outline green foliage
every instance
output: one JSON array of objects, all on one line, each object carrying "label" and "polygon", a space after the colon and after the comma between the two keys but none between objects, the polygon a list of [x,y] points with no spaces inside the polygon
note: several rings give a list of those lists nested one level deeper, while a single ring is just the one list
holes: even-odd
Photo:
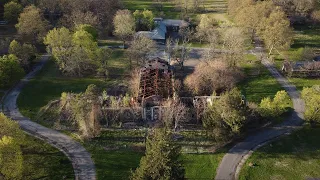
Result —
[{"label": "green foliage", "polygon": [[22,131],[20,129],[18,123],[15,122],[11,120],[4,116],[4,114],[0,113],[0,174],[4,175],[5,179],[22,179],[23,164],[23,160],[22,153],[20,147],[20,146],[24,141],[24,135]]},{"label": "green foliage", "polygon": [[18,123],[9,119],[2,113],[0,113],[0,137],[7,136],[8,136],[15,139],[18,142],[23,142],[24,136],[23,132],[21,131],[19,126]]},{"label": "green foliage", "polygon": [[23,163],[23,159],[21,150],[19,145],[15,141],[12,137],[4,136],[0,139],[0,174],[4,175],[5,179],[22,179]]},{"label": "green foliage", "polygon": [[122,39],[125,43],[125,39],[126,40],[135,33],[135,25],[134,18],[130,11],[128,10],[118,10],[113,20],[114,27],[114,31],[115,35]]},{"label": "green foliage", "polygon": [[8,87],[20,80],[24,75],[25,74],[23,69],[20,67],[19,62],[16,56],[14,55],[7,55],[0,57],[0,88]]},{"label": "green foliage", "polygon": [[269,97],[262,99],[259,108],[259,113],[260,113],[262,117],[268,118],[272,118],[277,117],[281,115],[287,111],[287,107],[289,107],[290,102],[290,98],[286,91],[282,90],[283,91],[278,91],[273,100]]},{"label": "green foliage", "polygon": [[[69,109],[65,109],[65,112],[70,112],[70,116],[71,118],[78,127],[80,133],[83,138],[92,138],[97,136],[100,132],[100,126],[99,122],[101,114],[101,108],[97,103],[98,97],[100,93],[100,90],[96,87],[98,86],[91,84],[93,85],[89,85],[84,93],[77,94],[70,98],[69,99],[70,106]],[[72,96],[71,94],[68,96]]]},{"label": "green foliage", "polygon": [[98,36],[98,32],[97,29],[90,25],[86,24],[80,24],[82,25],[78,25],[76,28],[76,31],[84,30],[85,31],[92,35],[94,41],[97,41]]},{"label": "green foliage", "polygon": [[137,10],[133,13],[134,18],[135,18],[137,29],[138,30],[153,30],[151,29],[155,26],[154,21],[154,16],[152,11],[145,9],[143,11]]},{"label": "green foliage", "polygon": [[22,12],[23,8],[20,4],[12,1],[4,5],[4,19],[10,22],[14,22],[13,23],[17,21],[20,13]]},{"label": "green foliage", "polygon": [[203,122],[203,126],[207,129],[209,133],[213,133],[211,134],[218,139],[227,137],[236,134],[240,133],[241,129],[244,125],[247,119],[247,108],[244,101],[243,101],[241,93],[238,89],[234,88],[229,92],[223,94],[217,99],[212,99],[213,103],[207,107],[204,115]]},{"label": "green foliage", "polygon": [[320,86],[318,85],[316,85],[310,88],[303,88],[301,95],[305,102],[305,110],[304,117],[307,121],[320,123]]},{"label": "green foliage", "polygon": [[20,65],[26,70],[28,71],[30,68],[31,63],[34,58],[35,58],[36,54],[36,49],[33,45],[29,44],[25,44],[25,43],[21,45],[20,43],[15,40],[14,40],[10,43],[9,52],[11,54],[13,54],[18,57]]},{"label": "green foliage", "polygon": [[172,134],[166,131],[166,129],[154,129],[154,132],[148,136],[146,144],[146,151],[145,156],[141,158],[140,162],[140,166],[133,172],[130,179],[135,180],[143,180],[147,179],[152,180],[175,180],[184,179],[184,170],[179,159],[180,153],[180,147],[174,144],[172,140]]},{"label": "green foliage", "polygon": [[67,75],[72,76],[79,76],[79,77],[96,73],[107,75],[107,60],[110,56],[110,51],[106,49],[99,48],[97,43],[95,39],[91,33],[90,26],[84,25],[81,28],[72,34],[68,29],[64,28],[54,29],[50,31],[44,39],[44,42],[47,46],[49,51],[51,52],[60,68],[61,71]]},{"label": "green foliage", "polygon": [[18,24],[16,24],[16,28],[17,28],[19,34],[22,35],[25,40],[29,40],[33,43],[40,42],[42,42],[43,38],[45,35],[49,26],[49,23],[45,19],[41,13],[41,10],[36,7],[33,5],[26,7],[20,15],[19,19],[18,20]]},{"label": "green foliage", "polygon": [[296,50],[289,53],[288,52],[289,56],[289,60],[298,61],[312,61],[313,59],[316,55],[314,49],[307,47],[302,48],[302,47]]}]

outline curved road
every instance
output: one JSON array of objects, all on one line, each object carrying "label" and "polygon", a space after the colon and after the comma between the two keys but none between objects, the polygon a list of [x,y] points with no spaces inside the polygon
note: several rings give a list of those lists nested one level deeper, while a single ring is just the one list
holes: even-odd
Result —
[{"label": "curved road", "polygon": [[279,125],[266,129],[256,134],[252,135],[248,137],[243,141],[237,144],[232,148],[229,151],[223,158],[217,170],[217,173],[215,179],[218,180],[229,180],[238,179],[237,175],[239,172],[244,162],[252,152],[256,148],[271,140],[284,134],[289,133],[293,130],[298,128],[303,123],[304,102],[300,98],[300,94],[297,90],[295,86],[289,83],[287,79],[280,74],[277,70],[267,59],[264,52],[263,48],[260,43],[256,43],[255,49],[251,52],[256,55],[260,54],[263,57],[262,64],[270,71],[272,75],[281,85],[288,93],[292,100],[293,101],[294,111],[291,116]]},{"label": "curved road", "polygon": [[27,84],[30,79],[34,77],[37,72],[42,68],[49,58],[49,55],[43,55],[41,61],[35,68],[32,72],[31,72],[14,87],[7,95],[4,99],[3,104],[5,114],[12,119],[17,121],[22,129],[28,133],[47,142],[61,151],[69,158],[72,163],[75,175],[75,180],[96,180],[95,167],[90,155],[81,144],[75,141],[68,136],[56,131],[42,126],[21,115],[18,109],[16,102],[19,95],[21,91],[25,84]]}]

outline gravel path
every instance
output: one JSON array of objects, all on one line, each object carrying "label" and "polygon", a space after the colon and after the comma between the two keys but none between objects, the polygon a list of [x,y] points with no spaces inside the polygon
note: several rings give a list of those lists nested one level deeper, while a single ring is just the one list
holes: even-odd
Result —
[{"label": "gravel path", "polygon": [[300,94],[297,90],[295,86],[289,83],[287,79],[281,75],[278,71],[267,59],[265,55],[264,50],[260,43],[257,43],[254,50],[253,49],[252,54],[259,55],[263,57],[262,64],[270,71],[272,75],[281,85],[288,93],[291,98],[293,102],[294,110],[291,116],[282,123],[276,126],[268,128],[256,134],[252,135],[248,137],[243,141],[237,144],[232,148],[229,151],[223,158],[217,170],[216,180],[229,180],[238,179],[238,175],[245,161],[252,153],[255,149],[280,136],[289,133],[294,130],[300,127],[303,122],[304,102],[300,98]]},{"label": "gravel path", "polygon": [[4,113],[9,117],[17,121],[22,129],[33,136],[34,136],[43,140],[62,151],[70,160],[73,166],[75,175],[75,179],[80,180],[96,180],[95,167],[90,155],[81,144],[72,139],[68,136],[59,132],[45,127],[40,125],[21,115],[17,106],[17,99],[23,87],[27,84],[30,79],[34,77],[37,72],[42,68],[49,58],[49,55],[43,55],[41,61],[35,68],[32,72],[31,72],[14,87],[7,95],[4,99],[3,106]]}]

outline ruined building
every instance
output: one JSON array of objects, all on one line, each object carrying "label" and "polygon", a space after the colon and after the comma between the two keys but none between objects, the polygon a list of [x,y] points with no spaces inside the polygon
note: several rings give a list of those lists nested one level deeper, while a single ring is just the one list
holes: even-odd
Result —
[{"label": "ruined building", "polygon": [[153,103],[154,105],[158,104],[155,102],[160,101],[164,98],[172,97],[173,95],[173,72],[172,68],[167,61],[164,60],[160,58],[153,58],[155,59],[148,60],[143,68],[141,68],[141,74],[139,94],[138,100],[143,104],[145,105],[149,103]]}]

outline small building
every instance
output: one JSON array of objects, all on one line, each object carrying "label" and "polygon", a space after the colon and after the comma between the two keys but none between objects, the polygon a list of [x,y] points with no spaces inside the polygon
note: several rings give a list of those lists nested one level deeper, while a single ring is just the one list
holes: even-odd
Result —
[{"label": "small building", "polygon": [[180,28],[190,26],[188,25],[190,24],[183,20],[168,19],[158,18],[154,18],[154,21],[156,25],[155,29],[151,31],[140,31],[136,33],[136,36],[143,35],[155,41],[160,44],[165,44],[167,37],[169,37],[172,32],[179,32]]}]

